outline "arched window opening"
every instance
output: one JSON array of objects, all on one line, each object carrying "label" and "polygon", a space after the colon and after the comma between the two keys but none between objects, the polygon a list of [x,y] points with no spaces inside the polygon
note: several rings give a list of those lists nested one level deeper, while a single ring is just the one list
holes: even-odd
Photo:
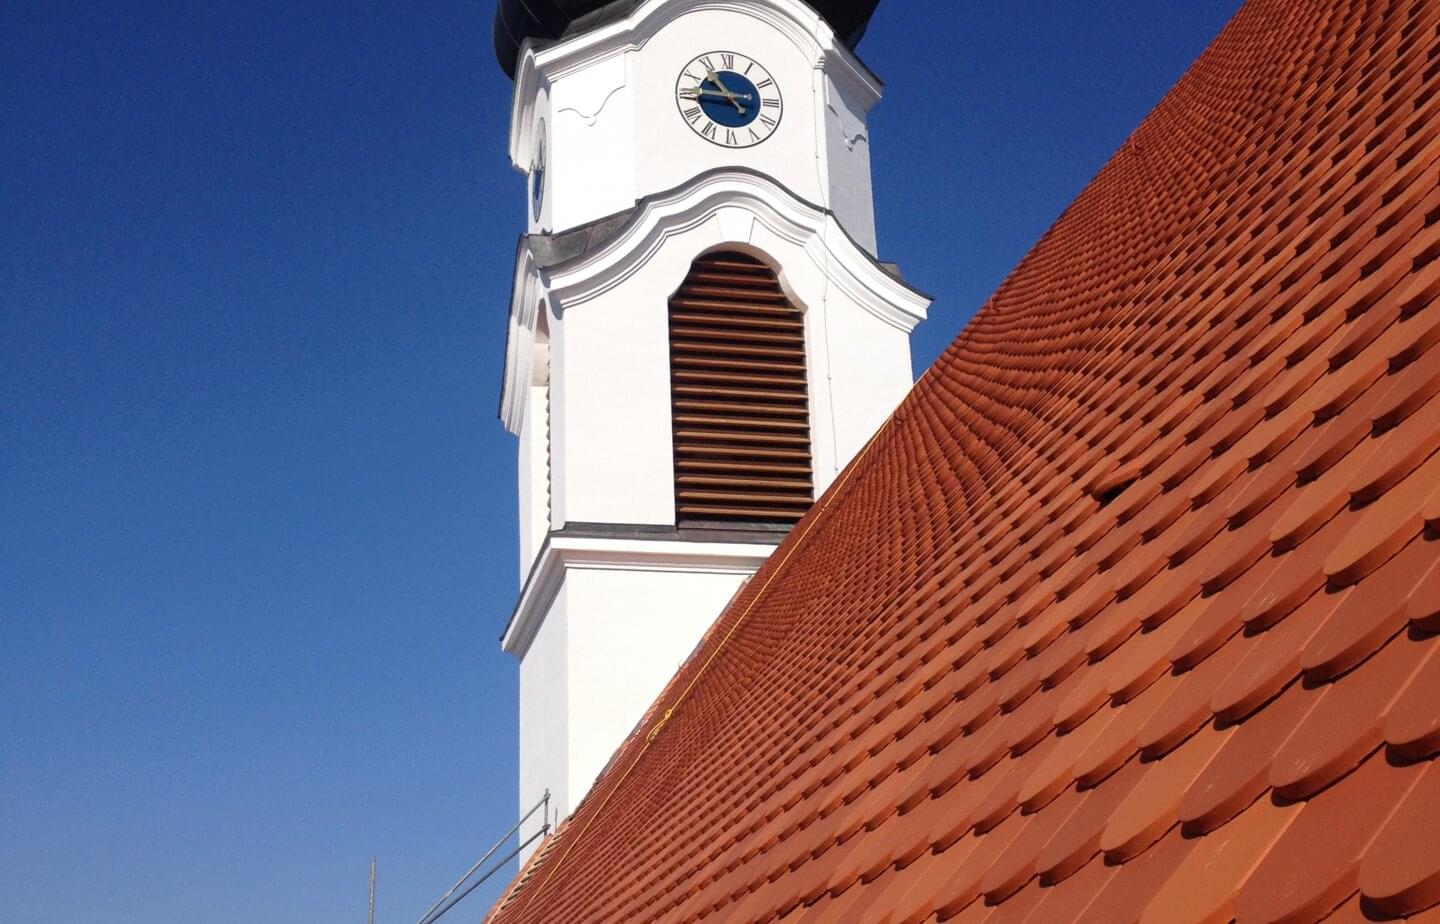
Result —
[{"label": "arched window opening", "polygon": [[683,284],[670,299],[669,310],[676,508],[678,525],[794,524],[814,501],[803,315],[786,297],[773,270],[758,259],[737,251],[710,253],[696,260]]}]

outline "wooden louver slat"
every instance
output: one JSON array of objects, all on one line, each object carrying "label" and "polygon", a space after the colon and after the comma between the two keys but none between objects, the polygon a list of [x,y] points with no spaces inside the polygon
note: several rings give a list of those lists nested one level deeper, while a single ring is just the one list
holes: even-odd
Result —
[{"label": "wooden louver slat", "polygon": [[787,299],[773,270],[755,258],[736,252],[721,252],[699,258],[669,304],[676,505],[678,523],[787,524],[797,521],[812,503],[813,491],[803,316]]}]

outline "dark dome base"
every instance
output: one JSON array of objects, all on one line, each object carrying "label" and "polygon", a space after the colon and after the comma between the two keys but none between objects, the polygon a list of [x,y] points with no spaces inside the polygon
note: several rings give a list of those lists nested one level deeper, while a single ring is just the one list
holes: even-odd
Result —
[{"label": "dark dome base", "polygon": [[[513,78],[517,64],[520,48],[526,39],[552,40],[580,31],[585,31],[624,17],[640,5],[643,0],[498,0],[493,29],[495,52],[502,69]],[[852,48],[858,44],[879,0],[805,0],[809,5],[822,15],[847,45]]]}]

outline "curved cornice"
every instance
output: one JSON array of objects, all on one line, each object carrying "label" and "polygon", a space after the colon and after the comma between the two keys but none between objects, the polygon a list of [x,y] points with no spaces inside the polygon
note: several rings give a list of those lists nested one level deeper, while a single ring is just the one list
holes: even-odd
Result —
[{"label": "curved cornice", "polygon": [[[832,212],[802,198],[767,175],[745,168],[718,168],[701,174],[679,187],[641,199],[624,223],[592,250],[547,266],[537,257],[530,238],[521,239],[514,275],[500,416],[511,433],[519,432],[532,371],[534,333],[540,304],[545,301],[557,315],[577,309],[634,277],[671,238],[702,226],[726,210],[740,210],[771,233],[801,251],[830,284],[881,321],[907,333],[926,317],[931,298],[890,273],[848,234]],[[727,222],[720,221],[721,237],[711,245],[750,243],[742,237],[725,232]],[[790,275],[781,267],[782,284]]]},{"label": "curved cornice", "polygon": [[642,199],[630,219],[600,247],[544,269],[547,291],[568,312],[621,284],[647,263],[668,238],[697,227],[725,209],[741,207],[775,235],[798,246],[848,294],[882,320],[908,332],[925,317],[931,298],[892,275],[849,235],[832,212],[802,198],[767,175],[745,168],[718,168],[701,174],[680,187]]}]

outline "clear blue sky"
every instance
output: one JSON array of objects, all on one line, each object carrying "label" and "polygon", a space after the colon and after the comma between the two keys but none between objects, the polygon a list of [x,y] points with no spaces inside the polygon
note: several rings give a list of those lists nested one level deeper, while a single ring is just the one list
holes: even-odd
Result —
[{"label": "clear blue sky", "polygon": [[[12,0],[0,4],[0,923],[363,922],[368,858],[380,857],[379,922],[407,924],[515,818],[515,667],[496,642],[516,593],[514,443],[495,419],[510,269],[525,206],[524,180],[504,159],[510,87],[488,50],[492,2],[75,4]],[[914,340],[917,371],[926,366],[1232,14],[1238,0],[949,3],[885,0],[860,51],[889,87],[871,125],[881,252],[938,301]],[[496,893],[498,881],[452,916],[473,921]]]}]

